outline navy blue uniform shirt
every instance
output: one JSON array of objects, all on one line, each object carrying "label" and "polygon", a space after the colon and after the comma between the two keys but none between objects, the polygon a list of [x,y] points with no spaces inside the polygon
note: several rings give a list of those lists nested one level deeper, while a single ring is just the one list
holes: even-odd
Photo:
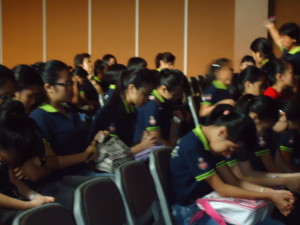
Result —
[{"label": "navy blue uniform shirt", "polygon": [[109,131],[111,135],[115,135],[119,137],[124,143],[131,147],[133,143],[133,138],[136,119],[136,111],[134,107],[128,105],[125,101],[119,104],[114,102],[110,101],[102,108],[96,113],[94,122],[93,122],[91,131],[90,138],[93,138],[97,132],[101,130],[105,130]]},{"label": "navy blue uniform shirt", "polygon": [[211,85],[207,88],[205,90],[203,94],[202,95],[202,100],[201,105],[213,105],[218,102],[225,99],[229,99],[230,98],[229,94],[228,89],[221,81],[215,80],[214,80]]},{"label": "navy blue uniform shirt", "polygon": [[188,205],[194,203],[197,198],[200,198],[214,190],[212,188],[205,180],[216,173],[215,169],[225,164],[224,160],[219,161],[217,157],[212,154],[207,140],[202,131],[200,125],[180,139],[180,141],[172,152],[172,158],[171,156],[169,171],[171,186],[173,190],[173,202],[182,205]]},{"label": "navy blue uniform shirt", "polygon": [[290,51],[288,51],[284,49],[283,51],[283,55],[280,57],[283,59],[290,61],[293,66],[295,75],[300,75],[300,46],[297,46],[296,48]]},{"label": "navy blue uniform shirt", "polygon": [[67,116],[59,112],[52,106],[48,104],[44,104],[31,112],[30,117],[34,119],[38,126],[42,136],[51,146],[54,151],[57,155],[68,155],[83,152],[89,144],[88,139],[88,134],[89,128],[87,124],[81,121],[79,116],[77,113],[66,107],[67,112]]},{"label": "navy blue uniform shirt", "polygon": [[141,140],[143,132],[146,130],[151,131],[155,131],[160,130],[162,139],[169,140],[171,123],[172,117],[172,103],[166,100],[155,90],[154,90],[149,98],[151,99],[146,104],[142,106],[137,109],[137,120],[134,137],[134,142],[137,142]]}]

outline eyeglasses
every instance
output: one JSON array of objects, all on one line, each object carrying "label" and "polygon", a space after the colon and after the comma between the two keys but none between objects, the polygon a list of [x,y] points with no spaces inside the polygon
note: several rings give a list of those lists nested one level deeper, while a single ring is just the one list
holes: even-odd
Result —
[{"label": "eyeglasses", "polygon": [[60,82],[54,83],[51,85],[55,85],[68,87],[73,86],[74,82],[72,81],[67,81],[69,82],[62,83]]}]

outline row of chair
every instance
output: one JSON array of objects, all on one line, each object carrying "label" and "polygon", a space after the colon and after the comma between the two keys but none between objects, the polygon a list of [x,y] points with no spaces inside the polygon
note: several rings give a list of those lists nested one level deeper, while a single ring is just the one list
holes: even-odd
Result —
[{"label": "row of chair", "polygon": [[61,205],[54,203],[43,205],[23,212],[15,218],[13,225],[104,225],[120,225],[124,224],[133,225],[170,225],[175,224],[172,217],[170,207],[170,188],[168,184],[167,177],[171,148],[162,148],[154,151],[150,154],[149,161],[149,168],[144,164],[140,162],[134,161],[124,164],[117,169],[115,173],[115,177],[97,177],[82,184],[76,189],[74,199],[74,216],[66,209]]}]

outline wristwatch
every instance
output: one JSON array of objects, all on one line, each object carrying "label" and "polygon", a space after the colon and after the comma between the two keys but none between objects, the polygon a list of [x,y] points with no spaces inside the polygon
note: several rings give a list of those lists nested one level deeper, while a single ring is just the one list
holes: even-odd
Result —
[{"label": "wristwatch", "polygon": [[27,197],[30,201],[34,199],[38,193],[34,192],[30,192],[30,193]]}]

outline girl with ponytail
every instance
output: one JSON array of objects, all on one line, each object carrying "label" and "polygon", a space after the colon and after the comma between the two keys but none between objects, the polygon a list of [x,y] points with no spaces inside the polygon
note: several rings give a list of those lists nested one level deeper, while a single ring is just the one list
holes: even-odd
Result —
[{"label": "girl with ponytail", "polygon": [[254,66],[249,66],[243,70],[238,76],[235,83],[232,83],[229,89],[229,91],[233,99],[236,101],[244,95],[247,94],[251,94],[255,96],[261,95],[262,91],[262,86],[265,80],[265,76],[263,72],[261,70]]},{"label": "girl with ponytail", "polygon": [[226,104],[235,105],[235,103],[230,97],[229,93],[228,88],[232,80],[233,72],[230,60],[225,58],[219,58],[215,62],[211,64],[209,73],[207,76],[211,83],[204,91],[202,95],[202,101],[200,106],[199,115],[201,117],[207,117],[213,110],[218,104]]},{"label": "girl with ponytail", "polygon": [[[103,108],[99,110],[92,125],[91,133],[91,137],[101,130],[105,130],[109,131],[111,135],[116,135],[128,146],[133,146],[133,138],[136,119],[136,108],[146,103],[150,94],[153,89],[155,84],[152,72],[145,68],[137,68],[129,71],[123,71],[117,84],[111,99]],[[132,152],[135,153],[154,145],[155,138],[144,134],[139,143],[131,148]]]},{"label": "girl with ponytail", "polygon": [[[235,177],[227,167],[223,157],[228,157],[235,153],[241,156],[248,155],[252,148],[255,141],[256,128],[253,122],[248,116],[238,112],[231,105],[220,104],[215,107],[208,120],[210,125],[196,127],[193,131],[182,137],[172,153],[169,169],[170,180],[173,193],[172,199],[175,204],[172,206],[177,224],[190,224],[190,217],[199,210],[194,200],[201,198],[214,190],[222,196],[238,198],[253,199],[267,199],[272,201],[284,214],[288,214],[293,205],[294,197],[289,191],[283,191],[277,192],[272,189],[262,192],[263,187],[242,181]],[[193,223],[194,225],[199,224],[205,225],[218,224],[206,214],[202,218]],[[274,220],[268,218],[258,224],[281,224]]]},{"label": "girl with ponytail", "polygon": [[166,68],[171,69],[174,67],[175,60],[176,58],[172,53],[168,52],[163,52],[165,53],[158,53],[155,59],[156,70],[160,72],[161,70]]}]

